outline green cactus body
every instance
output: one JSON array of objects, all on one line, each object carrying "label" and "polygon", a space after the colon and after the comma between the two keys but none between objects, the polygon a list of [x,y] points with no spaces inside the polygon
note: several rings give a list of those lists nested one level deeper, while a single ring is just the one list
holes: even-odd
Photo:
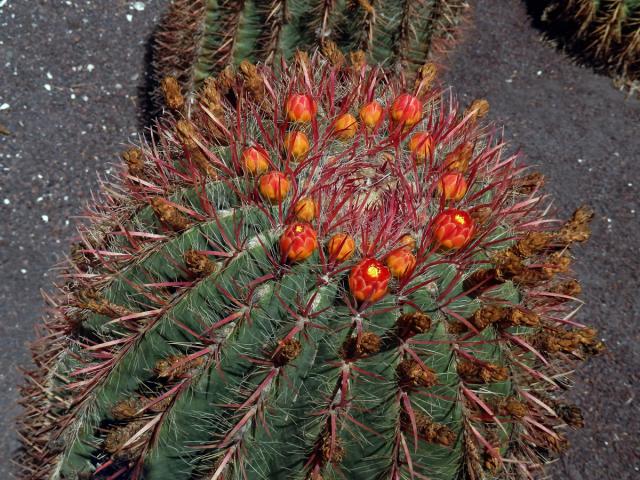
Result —
[{"label": "green cactus body", "polygon": [[277,0],[267,1],[245,0],[174,0],[157,35],[156,48],[156,69],[159,77],[176,76],[185,90],[190,92],[201,86],[204,79],[216,74],[228,65],[237,65],[244,60],[271,63],[281,58],[290,59],[297,49],[308,50],[332,40],[344,52],[363,50],[372,63],[414,70],[436,55],[447,50],[461,24],[468,5],[464,0],[393,1],[361,0]]},{"label": "green cactus body", "polygon": [[[569,276],[567,245],[588,237],[584,210],[558,230],[543,215],[538,176],[527,176],[489,129],[478,125],[487,104],[478,101],[462,114],[452,99],[418,79],[413,89],[375,68],[334,66],[317,53],[307,64],[303,57],[274,71],[260,66],[252,79],[234,78],[231,95],[220,96],[209,81],[186,119],[177,113],[158,124],[148,143],[127,152],[122,176],[93,208],[93,221],[80,230],[81,237],[40,341],[32,346],[36,367],[23,390],[23,479],[265,479],[453,479],[525,477],[562,446],[563,417],[553,410],[571,411],[574,426],[580,411],[560,404],[553,396],[574,361],[599,348],[594,333],[571,320],[577,285]],[[293,160],[294,145],[285,136],[294,130],[306,133],[309,150]],[[378,121],[361,108],[374,100],[384,109]],[[428,132],[427,144],[412,141],[419,132]]]},{"label": "green cactus body", "polygon": [[584,59],[597,66],[602,67],[611,73],[632,81],[640,79],[640,0],[572,0],[568,1],[546,0],[542,20],[552,31],[552,35],[560,38],[571,50]]}]

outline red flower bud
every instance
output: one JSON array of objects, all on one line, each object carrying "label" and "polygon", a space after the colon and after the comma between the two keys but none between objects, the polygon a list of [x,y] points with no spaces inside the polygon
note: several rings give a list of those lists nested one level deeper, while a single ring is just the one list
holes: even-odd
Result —
[{"label": "red flower bud", "polygon": [[262,152],[264,150],[253,147],[251,147],[244,150],[242,154],[242,161],[245,168],[249,173],[256,175],[261,174],[267,171],[269,167],[268,157]]},{"label": "red flower bud", "polygon": [[406,127],[410,127],[419,122],[422,117],[422,102],[417,98],[409,94],[405,93],[398,96],[394,101],[391,107],[391,117],[393,121],[402,124]]},{"label": "red flower bud", "polygon": [[468,243],[471,239],[474,233],[474,224],[472,219],[468,213],[457,209],[449,209],[442,212],[436,216],[433,222],[433,228],[435,239],[442,247],[449,249],[459,249]]},{"label": "red flower bud", "polygon": [[447,200],[459,200],[463,198],[467,190],[467,183],[463,175],[456,173],[447,173],[442,177],[438,183],[438,193],[445,196],[443,197]]},{"label": "red flower bud", "polygon": [[409,149],[412,154],[416,164],[423,164],[433,149],[433,141],[428,132],[418,132],[413,134],[409,142]]},{"label": "red flower bud", "polygon": [[391,274],[387,267],[377,260],[372,258],[367,258],[358,263],[351,271],[349,278],[349,284],[350,290],[356,300],[374,302],[379,300],[386,294]]},{"label": "red flower bud", "polygon": [[296,262],[304,260],[311,256],[318,246],[317,239],[317,234],[310,224],[297,222],[288,226],[285,230],[280,239],[280,250],[283,256],[286,256],[289,261]]},{"label": "red flower bud", "polygon": [[356,134],[358,129],[358,125],[357,121],[354,116],[349,113],[345,113],[337,118],[334,124],[334,131],[337,138],[341,140],[347,140],[351,138]]},{"label": "red flower bud", "polygon": [[381,105],[376,101],[372,101],[364,105],[360,110],[359,114],[360,118],[365,125],[368,129],[373,130],[379,123],[382,117],[383,113],[383,109]]},{"label": "red flower bud", "polygon": [[338,262],[343,262],[349,259],[355,251],[355,242],[352,237],[344,233],[337,233],[331,237],[327,245],[327,249],[329,254],[329,258]]},{"label": "red flower bud", "polygon": [[294,210],[296,218],[301,221],[310,222],[317,217],[318,213],[318,208],[316,204],[312,198],[308,197],[304,197],[299,200],[295,205]]},{"label": "red flower bud", "polygon": [[293,94],[288,97],[285,105],[285,109],[288,119],[293,122],[308,123],[316,115],[317,109],[316,103],[310,95],[302,94]]},{"label": "red flower bud", "polygon": [[310,147],[308,138],[305,132],[297,131],[288,132],[285,138],[285,147],[294,161],[298,162],[304,159],[309,151]]},{"label": "red flower bud", "polygon": [[402,247],[397,249],[396,249],[389,253],[386,258],[386,264],[392,276],[396,278],[402,278],[407,274],[412,271],[416,264],[416,257],[412,254],[410,249],[406,247]]},{"label": "red flower bud", "polygon": [[289,181],[284,173],[278,171],[274,171],[262,175],[259,180],[259,190],[261,195],[267,200],[273,203],[279,203],[285,198],[289,190]]}]

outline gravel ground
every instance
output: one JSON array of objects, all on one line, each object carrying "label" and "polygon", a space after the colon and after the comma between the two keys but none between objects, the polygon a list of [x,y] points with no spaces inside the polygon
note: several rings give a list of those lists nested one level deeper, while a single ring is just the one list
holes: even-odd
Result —
[{"label": "gravel ground", "polygon": [[[635,322],[640,316],[638,287],[640,222],[640,173],[634,162],[640,160],[640,102],[612,88],[611,80],[574,65],[545,41],[531,23],[522,0],[475,0],[473,18],[464,43],[453,53],[445,79],[452,84],[465,104],[475,97],[486,97],[492,105],[491,120],[505,126],[505,134],[514,149],[521,148],[526,158],[545,172],[559,214],[566,216],[579,204],[590,203],[597,212],[592,241],[576,251],[577,266],[588,301],[579,318],[598,327],[609,346],[609,353],[589,363],[576,374],[576,388],[568,395],[586,410],[587,427],[571,435],[573,449],[550,470],[556,479],[591,480],[640,478],[640,399],[636,398],[640,365],[639,332]],[[9,454],[16,446],[12,425],[15,414],[16,385],[20,377],[16,368],[29,362],[25,346],[44,308],[38,290],[48,287],[55,273],[50,270],[63,258],[73,231],[73,220],[97,185],[97,174],[104,175],[125,143],[134,140],[139,124],[138,92],[144,89],[147,41],[167,0],[128,1],[124,0],[0,0],[0,51],[2,55],[0,82],[0,122],[12,135],[0,138],[0,287],[0,385],[0,408],[4,411],[0,431],[0,479],[9,477]]]}]

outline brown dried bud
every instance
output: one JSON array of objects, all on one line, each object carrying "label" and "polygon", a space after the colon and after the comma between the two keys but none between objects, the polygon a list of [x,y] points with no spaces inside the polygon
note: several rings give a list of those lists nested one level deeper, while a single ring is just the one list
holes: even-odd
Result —
[{"label": "brown dried bud", "polygon": [[301,69],[309,69],[310,60],[307,52],[302,50],[297,49],[294,53],[294,63]]},{"label": "brown dried bud", "polygon": [[176,78],[171,76],[167,76],[161,80],[161,86],[164,97],[165,102],[167,106],[171,109],[176,111],[181,110],[184,106],[184,98],[181,92],[180,86]]},{"label": "brown dried bud", "polygon": [[498,411],[500,415],[511,416],[517,419],[520,419],[526,416],[529,412],[527,405],[514,397],[508,397],[501,402],[498,407]]},{"label": "brown dried bud", "polygon": [[503,283],[502,280],[498,279],[496,269],[482,269],[475,272],[463,281],[463,286],[466,291],[471,291],[468,295],[475,297],[480,296],[483,292],[492,287]]},{"label": "brown dried bud", "polygon": [[339,438],[335,438],[333,442],[330,435],[325,435],[322,442],[321,448],[322,456],[325,462],[328,462],[333,464],[337,464],[342,462],[344,458],[345,454],[344,448],[341,444]]},{"label": "brown dried bud", "polygon": [[432,322],[429,316],[421,312],[413,312],[411,313],[403,314],[398,318],[396,323],[398,331],[398,336],[404,339],[406,339],[416,335],[421,334],[429,330],[431,327]]},{"label": "brown dried bud", "polygon": [[176,231],[181,231],[187,229],[190,225],[189,221],[178,209],[165,199],[160,197],[155,197],[151,199],[150,204],[159,220],[164,223]]},{"label": "brown dried bud", "polygon": [[575,242],[583,242],[589,239],[591,234],[591,230],[589,225],[594,215],[594,211],[587,206],[582,206],[575,211],[571,219],[565,223],[565,224],[558,234],[558,238],[563,244],[568,245]]},{"label": "brown dried bud", "polygon": [[121,157],[126,164],[128,169],[129,174],[136,177],[142,177],[144,173],[144,161],[143,157],[142,152],[139,148],[130,148],[121,154]]},{"label": "brown dried bud", "polygon": [[547,278],[551,278],[557,273],[562,273],[567,272],[570,266],[572,260],[570,256],[565,252],[556,252],[548,257],[545,262],[544,266],[541,270],[549,277]]},{"label": "brown dried bud", "polygon": [[594,329],[586,328],[581,329],[568,330],[556,329],[551,329],[534,337],[534,343],[538,349],[548,353],[556,353],[560,352],[567,353],[576,353],[580,350],[588,354],[598,354],[604,350],[604,344],[596,339],[597,333]]},{"label": "brown dried bud", "polygon": [[488,326],[496,323],[502,320],[506,317],[507,311],[505,308],[495,305],[485,305],[484,307],[476,311],[469,320],[478,330],[483,330]]},{"label": "brown dried bud", "polygon": [[497,265],[496,272],[496,277],[500,280],[507,280],[511,279],[527,270],[521,258],[510,249],[495,253],[493,257],[493,261]]},{"label": "brown dried bud", "polygon": [[523,310],[519,308],[510,308],[501,326],[506,327],[521,326],[532,327],[540,325],[540,319],[539,315],[533,312],[528,312]]},{"label": "brown dried bud", "polygon": [[286,365],[297,358],[300,353],[302,348],[301,344],[298,340],[294,339],[288,339],[287,341],[278,341],[278,347],[272,357],[272,360],[275,366],[280,367]]},{"label": "brown dried bud", "polygon": [[544,186],[544,177],[540,172],[535,172],[525,176],[514,179],[512,186],[513,190],[520,194],[529,195],[534,192],[538,190]]},{"label": "brown dried bud", "polygon": [[76,291],[76,307],[83,308],[89,310],[97,314],[106,316],[110,318],[120,318],[131,314],[132,312],[124,307],[111,302],[104,298],[103,296],[93,289],[88,288]]},{"label": "brown dried bud", "polygon": [[322,45],[322,52],[324,56],[328,59],[332,66],[337,68],[341,68],[345,64],[346,60],[343,53],[341,52],[336,43],[330,40],[325,40]]},{"label": "brown dried bud", "polygon": [[366,53],[361,50],[356,50],[358,51],[353,51],[349,53],[349,60],[352,67],[357,70],[361,70],[367,64],[366,57]]},{"label": "brown dried bud", "polygon": [[582,292],[582,288],[579,282],[575,280],[571,280],[559,283],[550,288],[549,292],[553,293],[570,296],[574,297],[578,295]]},{"label": "brown dried bud", "polygon": [[416,361],[412,359],[405,359],[397,366],[397,373],[400,383],[406,387],[418,387],[420,386],[428,388],[437,384],[438,378],[436,373],[431,369],[427,367],[425,368]]},{"label": "brown dried bud", "polygon": [[[432,422],[431,418],[426,415],[419,412],[414,412],[414,417],[418,436],[429,443],[433,443],[445,446],[450,446],[454,444],[456,439],[455,433],[448,426]],[[401,416],[401,426],[404,431],[413,431],[413,426],[410,417],[406,412],[403,412]]]},{"label": "brown dried bud", "polygon": [[458,172],[460,173],[464,173],[468,170],[469,164],[473,155],[474,145],[470,142],[466,142],[459,145],[445,156],[444,165],[445,170]]},{"label": "brown dried bud", "polygon": [[485,449],[484,460],[484,468],[492,474],[494,475],[498,473],[501,469],[503,464],[499,451],[496,447],[492,449]]},{"label": "brown dried bud", "polygon": [[[265,87],[263,77],[260,75],[256,66],[247,60],[243,60],[240,64],[239,69],[243,79],[245,87],[255,100],[257,103],[262,104],[265,97]],[[260,106],[264,108],[264,104]]]},{"label": "brown dried bud", "polygon": [[575,428],[584,428],[584,418],[581,409],[577,406],[573,404],[558,404],[556,407],[556,412],[561,419],[568,425]]},{"label": "brown dried bud", "polygon": [[478,384],[505,381],[509,378],[509,372],[507,368],[492,363],[480,364],[465,359],[458,361],[457,372],[465,382]]},{"label": "brown dried bud", "polygon": [[221,95],[227,95],[234,85],[236,80],[235,72],[231,65],[227,65],[215,78],[215,84],[217,89]]},{"label": "brown dried bud", "polygon": [[513,248],[516,254],[524,258],[529,258],[546,250],[554,238],[554,234],[547,232],[529,232],[525,237],[518,241],[516,245]]},{"label": "brown dried bud", "polygon": [[471,104],[465,112],[464,116],[472,115],[471,121],[475,121],[485,117],[488,113],[490,108],[489,103],[486,99],[475,99]]},{"label": "brown dried bud", "polygon": [[170,381],[183,376],[203,364],[205,360],[203,356],[198,357],[190,360],[186,360],[187,356],[172,355],[164,359],[161,359],[156,362],[154,368],[156,375],[159,379],[166,379]]},{"label": "brown dried bud", "polygon": [[143,406],[141,399],[137,395],[119,402],[113,407],[111,411],[112,417],[116,420],[127,420],[136,417],[138,412]]},{"label": "brown dried bud", "polygon": [[379,336],[372,332],[364,332],[354,337],[350,337],[345,343],[343,347],[343,355],[347,358],[357,358],[377,353],[380,349],[381,345],[381,340]]},{"label": "brown dried bud", "polygon": [[202,92],[202,100],[208,110],[221,121],[224,117],[224,109],[222,103],[222,96],[218,89],[217,82],[212,78],[210,77],[205,80]]},{"label": "brown dried bud", "polygon": [[104,441],[103,447],[104,451],[112,455],[116,455],[120,458],[126,459],[135,457],[137,452],[140,450],[142,445],[147,441],[151,434],[151,430],[146,431],[136,443],[128,447],[126,452],[122,451],[126,443],[148,423],[146,420],[135,420],[125,425],[115,427],[109,431]]},{"label": "brown dried bud", "polygon": [[183,257],[187,268],[191,274],[197,277],[203,277],[211,275],[216,270],[215,263],[210,260],[207,255],[193,250],[189,250],[184,253]]},{"label": "brown dried bud", "polygon": [[420,67],[417,72],[415,83],[415,95],[420,96],[426,91],[430,88],[437,75],[438,70],[435,64],[431,62],[427,62]]}]

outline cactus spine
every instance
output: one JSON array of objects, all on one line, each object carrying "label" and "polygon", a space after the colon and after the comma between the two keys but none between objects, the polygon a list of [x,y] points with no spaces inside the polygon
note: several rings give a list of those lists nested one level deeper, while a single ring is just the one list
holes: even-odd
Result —
[{"label": "cactus spine", "polygon": [[[32,346],[36,367],[23,389],[23,479],[149,479],[432,479],[527,478],[566,443],[561,428],[580,423],[580,412],[557,397],[575,363],[601,348],[593,332],[572,318],[579,285],[570,275],[570,244],[587,239],[590,213],[582,208],[564,225],[545,217],[540,175],[528,175],[491,129],[481,125],[488,103],[477,100],[465,112],[421,75],[410,85],[373,67],[335,62],[317,53],[273,69],[263,66],[207,83],[187,112],[175,81],[165,82],[177,112],[160,122],[149,141],[127,152],[121,179],[103,191],[103,200],[93,206],[91,223],[84,226],[40,340]],[[303,132],[310,142],[307,154],[294,157],[286,139],[290,132]],[[442,178],[453,173],[465,178],[463,193],[457,180],[450,195]]]}]

